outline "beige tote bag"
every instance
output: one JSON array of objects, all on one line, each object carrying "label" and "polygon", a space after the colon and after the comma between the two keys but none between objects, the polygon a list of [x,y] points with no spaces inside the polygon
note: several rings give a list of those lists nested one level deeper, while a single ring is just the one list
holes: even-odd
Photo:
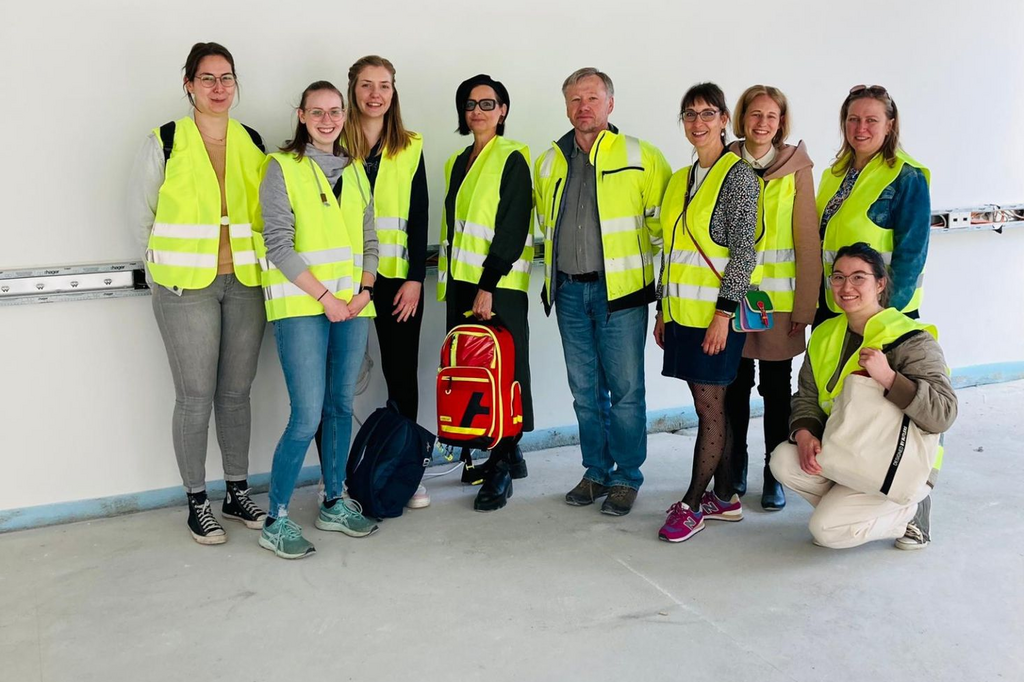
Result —
[{"label": "beige tote bag", "polygon": [[919,497],[919,492],[925,484],[936,460],[940,435],[924,433],[902,410],[885,398],[883,387],[871,377],[853,374],[845,379],[844,387],[835,402],[825,427],[820,454],[816,457],[823,476],[856,491],[880,496],[902,505],[909,504]]}]

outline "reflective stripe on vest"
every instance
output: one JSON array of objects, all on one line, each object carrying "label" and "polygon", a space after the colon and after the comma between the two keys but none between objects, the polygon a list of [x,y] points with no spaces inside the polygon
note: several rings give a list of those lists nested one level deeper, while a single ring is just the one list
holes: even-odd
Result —
[{"label": "reflective stripe on vest", "polygon": [[[512,153],[521,153],[529,165],[529,149],[521,143],[496,136],[489,141],[468,172],[457,193],[455,202],[453,238],[449,246],[448,239],[447,210],[442,210],[441,246],[438,258],[438,300],[445,301],[447,280],[450,275],[453,279],[474,284],[479,282],[494,233],[498,206],[500,201],[500,182],[506,162]],[[531,216],[531,225],[522,254],[514,263],[510,272],[498,280],[497,287],[526,292],[529,288],[530,268],[534,253]],[[445,197],[449,192],[452,167],[461,152],[453,155],[445,165]]]},{"label": "reflective stripe on vest", "polygon": [[[341,201],[335,199],[331,186],[320,167],[307,156],[300,161],[291,153],[276,153],[268,156],[280,164],[290,205],[295,217],[295,250],[305,261],[311,273],[339,300],[350,301],[360,282],[363,253],[363,217],[370,197],[368,180],[358,164],[349,164],[343,172]],[[321,315],[324,311],[322,304],[293,283],[268,259],[262,234],[257,233],[256,244],[262,270],[262,280],[268,320],[272,321],[284,318]],[[374,316],[372,303],[361,312],[359,316]]]},{"label": "reflective stripe on vest", "polygon": [[[877,225],[868,218],[868,211],[885,189],[897,179],[904,165],[908,164],[921,170],[930,185],[930,171],[901,150],[897,151],[895,163],[891,168],[880,153],[871,159],[859,175],[850,194],[826,225],[823,243],[823,261],[825,282],[830,277],[836,252],[842,247],[858,242],[865,242],[881,253],[887,264],[891,262],[893,247],[893,231]],[[829,201],[840,188],[845,175],[836,175],[830,167],[823,173],[817,197],[817,204],[819,223]],[[923,294],[923,270],[918,279],[913,297],[902,312],[911,312],[919,309]],[[835,304],[830,287],[826,286],[825,291],[828,308],[834,312],[841,312],[840,308]],[[841,166],[845,160],[836,163]]]},{"label": "reflective stripe on vest", "polygon": [[[235,276],[245,286],[259,286],[259,275],[251,225],[254,216],[259,214],[258,193],[261,166],[265,158],[242,125],[229,119],[226,142],[224,197],[228,215],[221,216],[222,199],[219,182],[197,127],[190,117],[176,121],[172,152],[165,166],[164,181],[160,188],[156,214],[146,256],[148,270],[156,283],[172,289],[203,289],[213,282],[218,270],[221,226],[227,226]],[[160,139],[159,128],[153,132]]]},{"label": "reflective stripe on vest", "polygon": [[409,145],[392,157],[385,151],[382,155],[373,190],[376,232],[379,242],[379,259],[378,274],[385,277],[403,279],[407,277],[409,269],[407,224],[410,210],[410,201],[413,179],[419,166],[422,154],[422,137],[414,133]]},{"label": "reflective stripe on vest", "polygon": [[849,357],[833,387],[829,387],[842,354],[842,349],[848,326],[846,314],[841,314],[822,323],[812,332],[807,351],[818,390],[818,404],[827,416],[830,412],[835,399],[841,393],[846,376],[862,369],[859,364],[859,351],[864,348],[881,349],[909,332],[916,330],[926,331],[938,340],[937,327],[913,320],[894,308],[886,308],[869,319],[865,326],[862,343]]},{"label": "reflective stripe on vest", "polygon": [[[653,286],[655,277],[651,236],[647,221],[659,219],[661,208],[644,208],[645,183],[651,170],[644,165],[645,144],[649,155],[660,154],[656,149],[635,137],[619,134],[606,130],[599,135],[590,151],[590,162],[595,167],[596,189],[607,295],[610,302]],[[539,160],[535,170],[538,224],[547,244],[544,251],[545,287],[548,301],[552,301],[552,279],[555,257],[555,230],[561,210],[569,164],[556,141]]]},{"label": "reflective stripe on vest", "polygon": [[711,168],[686,209],[686,226],[682,220],[691,168],[687,167],[673,174],[667,187],[662,205],[663,224],[667,226],[671,220],[671,231],[665,235],[666,255],[667,260],[662,301],[662,309],[665,319],[687,327],[706,328],[712,321],[722,281],[697,250],[692,235],[696,233],[700,247],[719,273],[723,273],[730,260],[729,247],[715,243],[710,236],[711,219],[719,200],[722,187],[729,170],[737,163],[742,163],[740,157],[727,151]]},{"label": "reflective stripe on vest", "polygon": [[793,228],[793,213],[796,190],[794,173],[766,182],[761,178],[763,205],[763,247],[760,251],[760,261],[763,265],[763,272],[759,286],[760,290],[765,291],[771,300],[774,310],[778,312],[792,312],[794,306],[797,269]]}]

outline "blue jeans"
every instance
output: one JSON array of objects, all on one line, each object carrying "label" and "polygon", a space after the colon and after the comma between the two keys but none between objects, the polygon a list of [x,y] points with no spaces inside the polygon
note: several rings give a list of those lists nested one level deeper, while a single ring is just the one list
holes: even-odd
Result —
[{"label": "blue jeans", "polygon": [[274,324],[278,352],[288,389],[291,406],[289,421],[274,453],[269,494],[269,514],[275,518],[285,515],[308,449],[319,425],[323,421],[322,469],[327,500],[341,498],[352,427],[352,408],[359,371],[366,349],[369,318],[358,318],[332,324],[324,315],[278,319]]},{"label": "blue jeans", "polygon": [[555,305],[557,322],[561,337],[570,388],[579,425],[581,447],[586,478],[603,485],[622,485],[638,490],[644,480],[640,468],[646,458],[647,446],[644,353],[648,321],[648,307],[644,306],[608,313],[606,287],[603,274],[594,282],[573,282],[559,272]]}]

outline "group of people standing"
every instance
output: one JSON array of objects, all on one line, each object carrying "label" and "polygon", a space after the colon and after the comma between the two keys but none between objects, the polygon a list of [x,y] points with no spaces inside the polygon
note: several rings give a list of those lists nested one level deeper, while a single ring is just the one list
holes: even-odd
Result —
[{"label": "group of people standing", "polygon": [[[612,79],[595,68],[571,73],[562,87],[571,128],[531,165],[528,146],[503,136],[512,101],[504,84],[482,73],[461,83],[455,94],[459,132],[474,141],[446,162],[437,285],[449,329],[471,316],[501,320],[515,342],[515,378],[522,387],[524,432],[533,430],[528,314],[534,211],[544,242],[544,312],[555,312],[581,436],[584,477],[564,498],[570,506],[588,506],[603,498],[601,513],[628,515],[642,484],[647,445],[644,355],[651,303],[656,303],[655,340],[665,351],[663,374],[686,381],[696,406],[698,428],[690,486],[672,507],[658,536],[673,543],[691,538],[711,519],[739,521],[747,476],[746,436],[756,360],[765,411],[764,510],[784,508],[786,484],[816,505],[833,494],[823,481],[794,480],[792,466],[778,466],[769,454],[787,440],[796,443],[802,476],[812,476],[827,408],[791,414],[791,358],[804,351],[807,325],[854,335],[836,343],[812,344],[798,385],[828,395],[843,374],[864,369],[905,402],[933,383],[931,411],[900,405],[924,428],[945,430],[955,417],[955,396],[934,370],[942,352],[921,339],[930,372],[895,365],[891,376],[868,344],[888,336],[864,331],[878,315],[905,332],[925,329],[915,323],[930,223],[927,170],[900,150],[898,113],[890,95],[878,85],[851,89],[839,116],[844,144],[815,197],[810,159],[804,144],[786,144],[791,119],[786,97],[774,87],[755,85],[741,95],[734,119],[719,86],[704,82],[687,90],[678,113],[696,162],[673,174],[660,150],[608,123],[615,104]],[[267,157],[258,134],[228,117],[236,90],[234,58],[217,43],[198,43],[187,58],[183,84],[194,114],[152,132],[135,162],[133,208],[177,394],[173,423],[174,446],[189,501],[189,529],[198,543],[217,544],[227,539],[205,495],[205,461],[210,411],[214,409],[227,486],[222,515],[261,530],[260,545],[285,558],[301,558],[315,551],[287,510],[310,441],[317,440],[325,493],[314,525],[358,537],[378,529],[342,491],[356,383],[373,317],[390,399],[413,421],[417,416],[417,363],[429,212],[421,137],[403,127],[393,64],[375,55],[358,60],[349,71],[347,97],[331,83],[317,80],[302,92],[293,139]],[[266,319],[272,322],[291,403],[290,419],[274,453],[268,514],[251,501],[248,490],[249,396]],[[928,543],[927,496],[899,510],[841,503],[843,530],[814,535],[822,545],[850,546],[849,538],[910,537]],[[505,439],[469,479],[482,484],[474,506],[479,512],[501,509],[527,470],[517,439]],[[752,287],[767,292],[774,308],[774,326],[758,335],[733,331],[730,321]],[[832,384],[803,376],[812,367],[835,367]],[[798,394],[792,405],[817,405],[816,398]],[[411,506],[429,502],[421,489]],[[861,366],[847,361],[860,347]]]}]

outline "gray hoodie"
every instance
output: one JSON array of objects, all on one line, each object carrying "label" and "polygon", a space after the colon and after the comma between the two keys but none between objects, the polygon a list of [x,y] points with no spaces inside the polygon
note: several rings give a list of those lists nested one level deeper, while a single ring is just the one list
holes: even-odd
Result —
[{"label": "gray hoodie", "polygon": [[[263,235],[269,259],[291,282],[308,269],[307,263],[294,248],[295,222],[280,165],[272,158],[268,163],[260,188],[260,200],[263,223]],[[337,156],[322,151],[308,144],[304,154],[320,167],[330,184],[324,191],[329,193],[351,160],[344,150]],[[363,218],[363,272],[376,275],[378,264],[378,241],[375,228],[373,201],[371,197]]]}]

